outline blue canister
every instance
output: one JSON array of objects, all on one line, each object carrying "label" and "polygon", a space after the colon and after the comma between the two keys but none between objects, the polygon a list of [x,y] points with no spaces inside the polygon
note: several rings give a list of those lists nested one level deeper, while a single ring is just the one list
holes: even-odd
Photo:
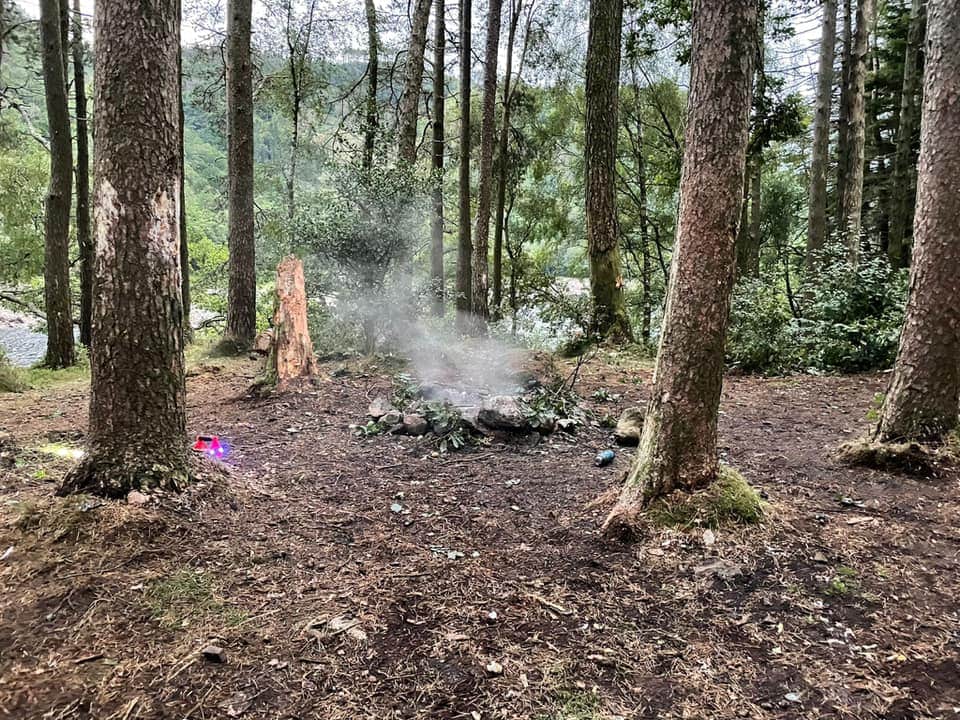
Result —
[{"label": "blue canister", "polygon": [[616,456],[613,450],[608,449],[602,451],[595,456],[595,464],[597,467],[601,467],[611,464]]}]

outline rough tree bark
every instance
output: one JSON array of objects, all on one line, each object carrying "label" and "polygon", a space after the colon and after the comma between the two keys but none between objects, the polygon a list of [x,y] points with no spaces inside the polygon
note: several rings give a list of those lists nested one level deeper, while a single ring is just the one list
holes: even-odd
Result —
[{"label": "rough tree bark", "polygon": [[911,173],[914,167],[912,160],[912,149],[914,132],[916,125],[916,94],[919,83],[918,57],[923,42],[924,26],[924,6],[922,0],[912,0],[910,20],[905,56],[898,129],[892,175],[893,202],[888,243],[888,256],[892,265],[897,268],[905,266],[904,245],[908,235],[912,214],[914,196],[911,190]]},{"label": "rough tree bark", "polygon": [[228,234],[229,256],[228,302],[224,340],[239,348],[247,348],[252,345],[256,331],[256,289],[254,223],[254,137],[251,44],[252,0],[230,0],[228,10],[226,80],[227,86],[228,166]]},{"label": "rough tree bark", "polygon": [[827,234],[826,216],[827,210],[827,175],[829,163],[829,142],[834,63],[836,40],[837,0],[823,0],[823,14],[816,96],[813,123],[813,136],[810,171],[808,220],[805,264],[809,272],[815,272],[818,254],[825,246]]},{"label": "rough tree bark", "polygon": [[445,139],[445,7],[445,0],[435,0],[435,20],[433,78],[432,123],[432,165],[434,176],[434,185],[432,195],[431,238],[431,256],[432,310],[434,316],[441,317],[444,313],[444,260],[443,256],[444,234],[444,209],[443,186]]},{"label": "rough tree bark", "polygon": [[81,14],[79,0],[73,0],[72,49],[76,122],[76,147],[77,151],[75,173],[76,203],[76,230],[79,253],[80,285],[80,341],[85,347],[90,348],[91,328],[93,250],[90,227],[89,196],[89,158],[87,104],[84,67],[84,52]]},{"label": "rough tree bark", "polygon": [[376,8],[373,0],[364,0],[368,45],[367,87],[365,113],[364,136],[364,146],[362,158],[362,167],[367,170],[372,169],[376,137],[379,127],[378,96],[379,66],[379,51],[380,43],[377,22]]},{"label": "rough tree bark", "polygon": [[412,166],[416,161],[416,150],[418,115],[422,86],[427,28],[430,14],[431,0],[416,0],[407,57],[404,67],[404,87],[398,103],[398,155],[401,161]]},{"label": "rough tree bark", "polygon": [[914,439],[936,441],[957,427],[960,386],[960,308],[956,298],[957,280],[960,275],[960,244],[956,235],[960,224],[960,201],[956,189],[960,171],[960,43],[960,5],[954,0],[930,0],[927,11],[927,33],[916,210],[913,229],[914,249],[909,296],[897,360],[876,433],[876,441],[888,442]]},{"label": "rough tree bark", "polygon": [[42,0],[40,4],[43,78],[50,139],[50,176],[46,196],[44,218],[45,251],[44,258],[44,292],[47,329],[47,345],[44,363],[47,367],[58,368],[72,365],[75,361],[69,270],[69,236],[72,193],[72,147],[65,67],[65,45],[62,45],[61,8],[59,0]]},{"label": "rough tree bark", "polygon": [[460,0],[460,107],[458,189],[458,257],[456,275],[456,296],[457,326],[461,331],[469,329],[472,298],[472,275],[471,262],[472,258],[470,168],[471,140],[470,117],[471,85],[471,44],[472,0]]},{"label": "rough tree bark", "polygon": [[497,83],[497,72],[502,6],[501,0],[490,0],[487,18],[488,22],[487,29],[481,129],[481,138],[476,225],[474,236],[472,268],[473,272],[472,291],[472,308],[477,330],[482,330],[489,316],[488,275],[489,232],[493,183],[493,155],[495,139],[495,114]]},{"label": "rough tree bark", "polygon": [[[181,294],[183,309],[184,340],[186,344],[193,340],[193,327],[191,323],[191,282],[186,210],[184,125],[185,121],[183,94],[183,54],[181,46],[177,56],[177,67],[178,89],[177,94],[179,123],[178,150],[178,155],[180,159],[179,180],[179,220],[180,242]],[[179,27],[182,27],[183,7],[182,0],[178,0],[177,7]]]},{"label": "rough tree bark", "polygon": [[[510,13],[506,52],[506,63],[502,99],[502,118],[498,142],[497,159],[497,191],[494,215],[493,265],[492,272],[492,311],[495,321],[501,318],[502,293],[502,261],[507,179],[508,175],[508,156],[511,110],[514,88],[512,79],[513,69],[513,55],[522,4],[522,0],[510,0]],[[527,41],[530,36],[527,32],[523,50],[525,55]],[[522,74],[523,57],[519,67]]]},{"label": "rough tree bark", "polygon": [[283,259],[277,267],[276,290],[277,297],[273,319],[273,339],[266,369],[268,382],[283,390],[295,381],[317,375],[317,365],[307,324],[307,302],[302,261],[292,255]]},{"label": "rough tree bark", "polygon": [[839,82],[839,90],[836,151],[837,155],[834,206],[834,216],[838,228],[841,221],[845,194],[848,181],[850,112],[850,89],[851,61],[853,42],[853,4],[857,0],[843,0],[842,11],[842,21],[841,68]]},{"label": "rough tree bark", "polygon": [[623,294],[619,252],[619,227],[616,204],[616,177],[615,168],[618,132],[618,100],[623,0],[591,0],[590,5],[585,87],[586,107],[585,140],[586,204],[586,227],[595,330],[598,335],[618,341],[629,340],[632,336]]},{"label": "rough tree bark", "polygon": [[849,85],[846,89],[849,99],[849,110],[847,132],[846,168],[844,169],[845,183],[840,210],[839,230],[843,238],[848,262],[852,266],[856,266],[859,258],[863,195],[865,138],[865,91],[866,63],[868,51],[869,29],[873,21],[874,0],[858,0],[856,11],[856,25],[849,63]]},{"label": "rough tree bark", "polygon": [[[95,89],[94,182],[95,260],[91,397],[86,459],[64,480],[60,493],[84,492],[120,498],[133,489],[180,489],[188,479],[186,440],[182,302],[179,254],[179,132],[177,58],[180,50],[177,0],[159,0],[131,3],[120,0],[100,0],[95,18]],[[137,143],[137,152],[130,152],[131,138]]]},{"label": "rough tree bark", "polygon": [[762,151],[758,150],[747,157],[744,197],[741,209],[739,230],[736,245],[737,278],[759,278],[759,265],[761,241],[760,229],[761,205]]},{"label": "rough tree bark", "polygon": [[718,476],[717,418],[722,382],[724,345],[734,273],[736,239],[744,178],[758,7],[755,0],[695,0],[693,4],[691,73],[676,244],[659,352],[638,455],[617,503],[604,524],[610,534],[631,533],[639,522],[638,513],[650,500],[678,489],[691,490],[711,484]]}]

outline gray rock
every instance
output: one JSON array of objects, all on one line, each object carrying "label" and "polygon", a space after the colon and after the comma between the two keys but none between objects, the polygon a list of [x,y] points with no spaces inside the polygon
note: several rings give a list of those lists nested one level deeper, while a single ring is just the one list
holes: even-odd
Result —
[{"label": "gray rock", "polygon": [[722,558],[715,561],[694,567],[694,573],[698,576],[711,576],[725,580],[729,580],[740,576],[744,574],[743,566],[735,562]]},{"label": "gray rock", "polygon": [[403,418],[404,433],[416,436],[423,435],[429,430],[429,425],[425,418],[417,414],[406,414]]},{"label": "gray rock", "polygon": [[368,405],[368,415],[373,418],[378,420],[389,413],[395,413],[399,414],[388,399],[383,397],[377,397]]},{"label": "gray rock", "polygon": [[200,652],[203,658],[209,662],[218,663],[226,663],[226,656],[225,651],[220,647],[212,644],[204,647]]},{"label": "gray rock", "polygon": [[516,397],[500,395],[487,398],[483,401],[478,413],[478,419],[480,423],[492,429],[513,430],[530,430],[530,424],[523,414],[520,403]]},{"label": "gray rock", "polygon": [[462,425],[471,430],[482,434],[486,430],[480,425],[479,416],[480,408],[476,407],[465,407],[461,409],[461,421]]},{"label": "gray rock", "polygon": [[127,503],[132,505],[141,506],[147,504],[150,500],[149,496],[133,489],[127,496]]},{"label": "gray rock", "polygon": [[273,341],[274,334],[272,329],[268,328],[257,335],[252,346],[252,350],[255,354],[262,355],[268,355]]},{"label": "gray rock", "polygon": [[638,445],[642,431],[644,418],[644,413],[642,409],[638,408],[630,408],[623,411],[618,421],[614,430],[614,437],[618,444],[623,445]]},{"label": "gray rock", "polygon": [[396,410],[390,410],[379,417],[379,422],[384,425],[389,426],[395,426],[399,425],[402,426],[403,420],[402,414]]}]

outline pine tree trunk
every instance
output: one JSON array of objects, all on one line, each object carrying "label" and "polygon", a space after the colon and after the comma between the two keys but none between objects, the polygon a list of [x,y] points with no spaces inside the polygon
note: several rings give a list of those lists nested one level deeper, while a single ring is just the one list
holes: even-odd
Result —
[{"label": "pine tree trunk", "polygon": [[256,299],[254,197],[254,139],[251,44],[252,0],[230,0],[228,7],[227,59],[228,191],[229,201],[228,212],[229,276],[225,340],[242,349],[252,346],[256,331]]},{"label": "pine tree trunk", "polygon": [[829,143],[834,63],[836,40],[837,0],[824,0],[822,28],[817,85],[813,123],[813,140],[811,156],[807,237],[805,262],[808,272],[815,272],[818,254],[822,251],[826,243],[827,233],[826,215],[827,211],[827,175],[829,164]]},{"label": "pine tree trunk", "polygon": [[838,235],[842,235],[842,221],[849,170],[850,139],[851,67],[853,40],[853,3],[858,0],[843,0],[843,25],[841,55],[841,71],[839,81],[839,102],[837,128],[837,157],[835,199],[834,212]]},{"label": "pine tree trunk", "polygon": [[[642,290],[641,327],[641,341],[646,345],[650,344],[653,303],[651,293],[650,240],[649,233],[648,200],[646,162],[644,155],[644,131],[642,118],[638,107],[637,113],[636,134],[637,149],[636,154],[636,165],[639,208],[639,224],[641,247],[641,284]],[[639,99],[639,88],[635,83],[634,88],[634,97]]]},{"label": "pine tree trunk", "polygon": [[432,136],[432,166],[434,174],[434,185],[432,197],[433,211],[431,219],[431,279],[433,294],[432,315],[439,317],[444,315],[444,208],[443,185],[445,142],[445,20],[445,0],[435,0],[435,17]]},{"label": "pine tree trunk", "polygon": [[80,279],[80,341],[85,347],[90,348],[92,289],[93,251],[90,227],[89,196],[89,158],[87,104],[84,67],[84,52],[81,14],[79,0],[73,0],[72,49],[76,122],[76,144],[77,152],[75,174],[76,202],[76,230],[79,253]]},{"label": "pine tree trunk", "polygon": [[292,113],[290,150],[289,157],[289,173],[286,179],[287,218],[292,222],[296,213],[296,179],[299,151],[299,134],[301,105],[302,101],[299,92],[295,90],[292,100],[291,109]]},{"label": "pine tree trunk", "polygon": [[501,0],[490,0],[488,10],[483,103],[482,108],[480,161],[478,184],[478,199],[473,251],[472,311],[475,317],[476,329],[480,331],[489,317],[488,278],[489,233],[493,180],[493,155],[495,139],[495,114],[497,83],[497,73],[502,5]]},{"label": "pine tree trunk", "polygon": [[918,172],[917,203],[913,227],[914,247],[909,296],[897,360],[875,437],[883,442],[912,439],[936,441],[957,427],[960,390],[960,305],[957,301],[957,279],[960,275],[960,243],[956,237],[960,222],[960,201],[956,189],[960,171],[960,43],[960,4],[952,0],[930,0],[927,11],[927,34]]},{"label": "pine tree trunk", "polygon": [[848,263],[855,267],[858,261],[861,242],[865,139],[865,92],[866,62],[868,51],[869,29],[873,21],[874,0],[858,0],[856,12],[856,28],[850,57],[849,96],[849,110],[847,136],[847,166],[845,170],[846,180],[842,201],[840,227],[846,249]]},{"label": "pine tree trunk", "polygon": [[404,67],[404,86],[398,105],[398,155],[401,161],[412,166],[416,161],[418,113],[422,88],[426,35],[430,12],[431,0],[416,0],[407,57]]},{"label": "pine tree trunk", "polygon": [[762,157],[759,151],[747,157],[745,182],[736,245],[737,278],[759,278],[759,257],[761,240],[760,233],[760,202],[762,167]]},{"label": "pine tree trunk", "polygon": [[[190,343],[193,339],[193,327],[191,323],[191,292],[189,251],[186,210],[184,133],[185,121],[183,94],[183,69],[182,64],[183,54],[181,46],[177,56],[178,64],[177,68],[178,86],[178,114],[180,126],[178,140],[178,153],[180,160],[179,189],[179,211],[181,294],[183,314],[184,343]],[[178,0],[177,7],[179,27],[182,27],[182,0]]]},{"label": "pine tree trunk", "polygon": [[914,167],[912,160],[913,137],[916,125],[916,94],[919,83],[918,57],[923,42],[924,26],[924,9],[922,0],[912,0],[907,45],[905,52],[900,111],[892,176],[893,203],[888,244],[888,256],[892,265],[897,268],[905,266],[905,242],[908,236],[915,197],[912,191],[911,172]]},{"label": "pine tree trunk", "polygon": [[639,511],[652,499],[679,489],[690,491],[710,484],[718,477],[717,420],[722,382],[725,338],[735,266],[735,245],[744,178],[757,22],[756,0],[694,0],[693,7],[691,74],[676,244],[660,346],[651,395],[637,457],[618,502],[604,525],[612,535],[635,530]]},{"label": "pine tree trunk", "polygon": [[510,0],[511,13],[509,23],[506,53],[506,64],[502,98],[502,121],[499,135],[496,167],[498,176],[497,181],[497,191],[494,218],[494,237],[492,279],[492,312],[494,320],[499,320],[501,316],[504,219],[505,210],[510,126],[512,95],[513,54],[522,0]]},{"label": "pine tree trunk", "polygon": [[379,126],[378,99],[379,61],[379,51],[380,43],[377,22],[376,8],[373,0],[364,0],[368,42],[367,91],[366,98],[364,136],[364,146],[362,160],[362,167],[367,170],[372,169],[376,137]]},{"label": "pine tree trunk", "polygon": [[747,275],[752,278],[759,278],[760,251],[762,242],[761,227],[762,197],[761,193],[763,160],[762,153],[758,151],[750,167],[750,225],[749,234],[750,242],[746,270]]},{"label": "pine tree trunk", "polygon": [[72,195],[72,148],[65,68],[66,46],[62,45],[61,6],[59,0],[43,0],[40,4],[43,77],[50,139],[50,177],[46,196],[44,218],[45,253],[44,258],[44,292],[47,328],[47,346],[44,364],[49,367],[58,368],[69,366],[75,362],[74,338],[72,322],[69,268],[70,214]]},{"label": "pine tree trunk", "polygon": [[470,122],[471,78],[471,42],[472,0],[460,0],[460,108],[458,203],[459,216],[458,227],[458,257],[456,277],[456,293],[457,327],[462,330],[468,330],[471,324],[469,316],[472,304],[472,262],[470,172],[471,137]]},{"label": "pine tree trunk", "polygon": [[585,150],[587,244],[595,328],[598,335],[620,341],[632,339],[632,335],[623,294],[619,252],[619,227],[616,203],[616,177],[615,166],[619,125],[618,116],[618,100],[623,0],[591,0],[590,4],[585,93],[586,103]]},{"label": "pine tree trunk", "polygon": [[[180,51],[177,0],[153,0],[149,6],[117,0],[100,0],[95,18],[96,76],[94,157],[95,165],[95,260],[91,397],[86,457],[79,467],[65,478],[60,493],[83,492],[120,498],[133,489],[180,489],[189,478],[186,447],[182,296],[179,256],[179,132],[177,59]],[[137,143],[137,152],[130,152],[132,139]]]}]

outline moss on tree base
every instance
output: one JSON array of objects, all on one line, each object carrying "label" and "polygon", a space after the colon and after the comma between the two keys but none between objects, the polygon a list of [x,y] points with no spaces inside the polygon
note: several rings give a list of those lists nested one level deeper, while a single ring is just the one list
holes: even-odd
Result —
[{"label": "moss on tree base", "polygon": [[727,466],[721,466],[715,481],[703,489],[690,493],[678,490],[666,496],[652,499],[642,510],[636,503],[618,503],[603,524],[606,536],[632,542],[642,537],[647,526],[688,528],[693,526],[715,528],[733,525],[749,525],[759,523],[764,517],[766,506],[759,494],[737,470]]},{"label": "moss on tree base", "polygon": [[863,439],[842,444],[837,455],[838,460],[845,464],[887,471],[902,472],[914,475],[931,475],[935,472],[939,456],[938,452],[916,442],[898,443],[886,443]]}]

